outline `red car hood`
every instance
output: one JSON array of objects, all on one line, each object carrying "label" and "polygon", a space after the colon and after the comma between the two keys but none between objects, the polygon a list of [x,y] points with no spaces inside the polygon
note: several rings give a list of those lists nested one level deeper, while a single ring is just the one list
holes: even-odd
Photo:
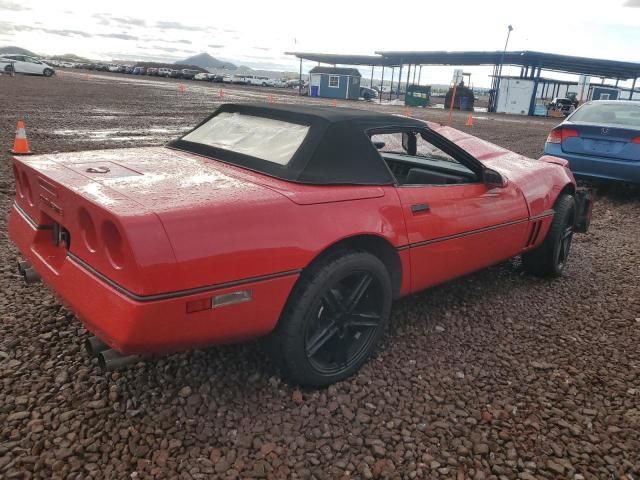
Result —
[{"label": "red car hood", "polygon": [[519,188],[527,201],[532,216],[540,214],[552,207],[553,201],[558,190],[568,183],[576,183],[564,160],[548,156],[535,160],[508,150],[486,141],[449,127],[441,126],[432,127],[433,129],[465,150],[489,168],[496,170]]}]

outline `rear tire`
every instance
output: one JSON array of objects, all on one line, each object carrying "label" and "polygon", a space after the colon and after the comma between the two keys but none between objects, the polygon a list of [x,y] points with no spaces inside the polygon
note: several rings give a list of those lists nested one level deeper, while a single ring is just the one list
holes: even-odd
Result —
[{"label": "rear tire", "polygon": [[554,206],[555,214],[549,230],[543,243],[535,249],[522,255],[524,269],[535,275],[543,277],[557,277],[561,275],[569,256],[573,233],[576,211],[575,198],[567,194],[562,194],[557,200]]},{"label": "rear tire", "polygon": [[52,70],[48,68],[43,70],[43,75],[46,77],[51,77],[53,74],[53,70]]},{"label": "rear tire", "polygon": [[292,292],[277,327],[268,340],[271,357],[280,369],[284,377],[295,384],[311,387],[323,387],[347,378],[357,371],[376,348],[387,326],[392,304],[392,286],[389,274],[385,266],[377,257],[363,251],[351,251],[327,259],[304,272]]}]

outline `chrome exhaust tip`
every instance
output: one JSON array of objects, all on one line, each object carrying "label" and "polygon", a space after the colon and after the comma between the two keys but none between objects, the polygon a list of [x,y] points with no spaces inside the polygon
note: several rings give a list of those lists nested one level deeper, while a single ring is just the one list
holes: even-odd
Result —
[{"label": "chrome exhaust tip", "polygon": [[110,349],[99,352],[97,356],[100,367],[105,371],[113,371],[133,363],[139,361],[141,357],[137,355],[123,355],[117,351],[112,349]]},{"label": "chrome exhaust tip", "polygon": [[27,285],[31,285],[40,282],[41,278],[40,275],[32,268],[30,267],[25,269],[22,275],[23,275],[24,280]]},{"label": "chrome exhaust tip", "polygon": [[84,341],[84,345],[87,352],[90,357],[97,357],[101,351],[110,349],[108,345],[98,338],[93,336]]}]

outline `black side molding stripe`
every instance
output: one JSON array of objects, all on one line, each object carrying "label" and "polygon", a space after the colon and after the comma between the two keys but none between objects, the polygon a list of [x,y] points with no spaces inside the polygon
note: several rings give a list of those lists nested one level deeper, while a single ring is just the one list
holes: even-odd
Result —
[{"label": "black side molding stripe", "polygon": [[555,210],[551,209],[549,209],[535,216],[529,218],[530,221],[534,221],[551,216],[555,215]]},{"label": "black side molding stripe", "polygon": [[70,252],[67,253],[68,258],[119,292],[132,299],[139,302],[147,302],[171,299],[232,287],[241,286],[247,284],[299,274],[303,269],[298,269],[259,276],[233,281],[176,291],[158,294],[146,295],[138,295],[128,290],[107,277]]},{"label": "black side molding stripe", "polygon": [[45,225],[41,225],[36,222],[25,212],[23,208],[14,201],[13,205],[17,212],[23,217],[25,221],[31,225],[34,230],[51,230],[52,226]]},{"label": "black side molding stripe", "polygon": [[447,236],[440,237],[424,241],[409,244],[398,247],[395,249],[400,250],[428,245],[441,242],[459,238],[495,230],[505,227],[511,226],[523,223],[527,223],[531,220],[527,218],[490,226],[464,232]]}]

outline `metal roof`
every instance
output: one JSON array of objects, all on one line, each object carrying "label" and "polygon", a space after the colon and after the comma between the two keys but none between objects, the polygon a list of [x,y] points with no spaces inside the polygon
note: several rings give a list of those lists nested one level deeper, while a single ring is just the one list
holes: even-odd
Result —
[{"label": "metal roof", "polygon": [[[528,67],[540,67],[545,70],[610,78],[629,79],[640,77],[640,63],[562,55],[532,51],[512,51],[504,53],[504,64]],[[456,52],[440,51],[377,51],[376,53],[391,62],[400,62],[405,64],[432,65],[494,65],[501,63],[502,51],[460,51]]]},{"label": "metal roof", "polygon": [[[382,66],[394,66],[410,64],[423,65],[495,65],[500,63],[503,51],[377,51],[375,55],[349,55],[295,52],[285,52],[302,59],[328,64]],[[640,63],[562,55],[532,51],[513,51],[504,53],[504,64],[527,67],[540,67],[545,70],[574,74],[580,74],[625,80],[640,77]]]},{"label": "metal roof", "polygon": [[336,67],[316,66],[309,71],[310,74],[314,73],[317,74],[341,75],[350,76],[361,77],[360,72],[355,68]]},{"label": "metal roof", "polygon": [[288,55],[293,55],[301,59],[322,63],[335,65],[339,64],[344,65],[389,66],[394,65],[390,61],[379,55],[351,55],[315,53],[303,52],[284,52]]}]

